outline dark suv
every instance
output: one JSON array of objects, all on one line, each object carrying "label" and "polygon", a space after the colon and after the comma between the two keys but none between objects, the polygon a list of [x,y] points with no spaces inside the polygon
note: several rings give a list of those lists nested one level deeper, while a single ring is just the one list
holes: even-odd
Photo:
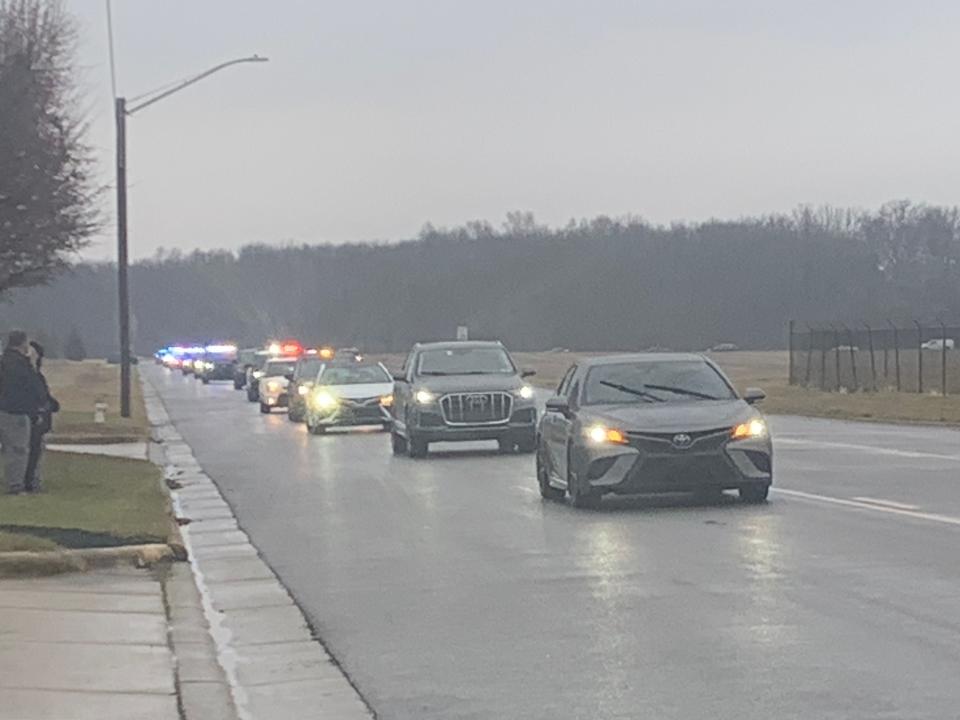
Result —
[{"label": "dark suv", "polygon": [[288,419],[292,422],[304,422],[306,415],[306,395],[313,386],[318,374],[328,360],[315,352],[301,356],[297,363],[288,390]]},{"label": "dark suv", "polygon": [[425,457],[430,442],[497,440],[502,452],[514,451],[531,452],[535,451],[537,414],[533,388],[523,382],[523,378],[533,375],[532,371],[520,372],[502,344],[498,342],[463,342],[418,343],[410,352],[400,373],[395,376],[392,440],[394,454],[408,453],[411,457]]}]

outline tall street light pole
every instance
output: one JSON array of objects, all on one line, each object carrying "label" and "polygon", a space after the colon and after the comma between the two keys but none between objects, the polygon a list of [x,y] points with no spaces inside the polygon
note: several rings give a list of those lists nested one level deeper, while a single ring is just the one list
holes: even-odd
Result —
[{"label": "tall street light pole", "polygon": [[128,266],[127,207],[126,121],[127,117],[180,91],[219,71],[236,64],[258,62],[267,62],[267,58],[255,55],[250,57],[240,58],[219,64],[147,100],[128,108],[126,98],[118,96],[115,100],[116,142],[117,216],[119,329],[121,370],[120,393],[120,415],[129,419],[131,412],[131,362]]}]

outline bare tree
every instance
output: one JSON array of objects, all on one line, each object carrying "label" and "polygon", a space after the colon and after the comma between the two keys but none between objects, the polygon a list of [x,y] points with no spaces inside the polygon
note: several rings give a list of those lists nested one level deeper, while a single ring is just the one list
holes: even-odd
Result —
[{"label": "bare tree", "polygon": [[67,267],[72,255],[85,246],[98,224],[97,191],[93,180],[91,151],[85,141],[86,129],[78,99],[75,58],[76,30],[73,18],[64,10],[61,0],[0,0],[0,296],[14,288],[42,284]]}]

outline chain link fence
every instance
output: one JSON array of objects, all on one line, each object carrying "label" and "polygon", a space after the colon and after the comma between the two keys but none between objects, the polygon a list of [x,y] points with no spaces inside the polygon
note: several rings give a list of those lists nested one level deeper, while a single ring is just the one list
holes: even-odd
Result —
[{"label": "chain link fence", "polygon": [[960,325],[915,321],[910,324],[887,322],[875,325],[864,323],[854,325],[842,323],[802,324],[791,321],[789,325],[789,384],[835,392],[876,391],[890,391],[947,395],[960,393]]}]

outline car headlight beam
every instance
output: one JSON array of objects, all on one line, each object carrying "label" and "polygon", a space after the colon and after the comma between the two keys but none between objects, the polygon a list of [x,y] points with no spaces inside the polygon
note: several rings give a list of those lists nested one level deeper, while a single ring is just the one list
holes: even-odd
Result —
[{"label": "car headlight beam", "polygon": [[768,429],[765,421],[760,418],[754,418],[746,422],[736,425],[731,431],[731,439],[736,440],[754,439],[767,437]]},{"label": "car headlight beam", "polygon": [[515,391],[516,396],[524,400],[531,400],[534,396],[534,389],[528,385],[524,385]]},{"label": "car headlight beam", "polygon": [[384,407],[392,407],[394,400],[393,394],[389,394],[380,397],[380,405]]},{"label": "car headlight beam", "polygon": [[609,428],[603,425],[597,424],[589,427],[585,429],[584,433],[587,439],[590,443],[595,445],[612,444],[626,444],[627,440],[626,435],[620,430],[613,428]]},{"label": "car headlight beam", "polygon": [[338,405],[338,399],[333,394],[326,390],[317,390],[312,397],[312,401],[315,407],[320,410],[331,410]]},{"label": "car headlight beam", "polygon": [[428,405],[434,402],[436,397],[433,393],[425,389],[420,389],[415,394],[415,399],[418,404],[423,405]]}]

